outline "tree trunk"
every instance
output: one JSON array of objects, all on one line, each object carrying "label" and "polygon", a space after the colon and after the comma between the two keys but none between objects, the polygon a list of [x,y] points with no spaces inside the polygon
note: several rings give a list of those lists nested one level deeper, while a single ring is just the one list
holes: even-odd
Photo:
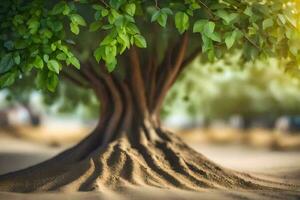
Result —
[{"label": "tree trunk", "polygon": [[89,81],[101,103],[100,120],[94,131],[80,143],[49,160],[29,168],[0,176],[0,190],[7,191],[25,192],[58,190],[63,191],[88,191],[92,190],[101,191],[106,189],[121,190],[127,187],[136,186],[149,186],[163,188],[178,188],[182,189],[200,191],[204,188],[262,188],[264,181],[252,177],[246,174],[236,172],[220,167],[190,148],[174,135],[162,128],[159,119],[159,111],[166,93],[176,77],[182,62],[182,56],[178,56],[177,61],[162,72],[150,63],[149,74],[141,70],[136,50],[134,48],[129,52],[130,74],[127,78],[123,80],[115,75],[96,70],[91,66],[85,66],[80,72],[82,85],[84,79]]}]

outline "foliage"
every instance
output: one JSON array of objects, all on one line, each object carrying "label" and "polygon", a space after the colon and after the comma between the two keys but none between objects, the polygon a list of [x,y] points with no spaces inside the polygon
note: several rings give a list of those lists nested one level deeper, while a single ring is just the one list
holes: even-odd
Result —
[{"label": "foliage", "polygon": [[[270,56],[276,56],[287,59],[292,62],[287,69],[298,72],[297,65],[300,61],[299,50],[299,33],[299,2],[290,0],[275,0],[271,1],[255,0],[226,0],[222,1],[214,0],[175,0],[171,1],[119,0],[87,1],[89,0],[48,2],[40,0],[25,1],[21,0],[3,0],[0,4],[0,25],[1,29],[0,38],[0,86],[5,87],[11,85],[18,79],[29,73],[36,73],[35,81],[38,87],[54,91],[58,82],[58,74],[69,65],[80,68],[79,61],[72,52],[75,46],[70,33],[77,35],[80,33],[80,28],[86,26],[89,22],[89,31],[99,31],[99,45],[94,51],[94,57],[99,62],[104,62],[109,72],[114,71],[124,52],[133,45],[144,48],[162,44],[154,42],[150,32],[143,31],[157,23],[161,28],[159,34],[167,33],[167,37],[186,32],[194,35],[193,44],[202,48],[202,54],[211,60],[222,57],[225,52],[230,52],[237,48],[243,49],[243,58],[247,60]],[[85,14],[94,11],[94,20]]]}]

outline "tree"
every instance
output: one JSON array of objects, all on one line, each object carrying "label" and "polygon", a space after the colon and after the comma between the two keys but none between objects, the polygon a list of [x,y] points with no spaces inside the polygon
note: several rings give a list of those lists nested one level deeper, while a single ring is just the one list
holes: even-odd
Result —
[{"label": "tree", "polygon": [[[243,188],[259,188],[264,187],[247,175],[222,168],[207,159],[187,146],[178,138],[161,127],[159,113],[166,94],[184,68],[199,54],[209,60],[220,59],[226,54],[235,54],[235,49],[243,49],[243,60],[252,60],[257,58],[277,56],[290,62],[290,68],[297,72],[299,61],[299,22],[296,1],[287,0],[261,1],[235,0],[213,1],[203,0],[143,1],[139,0],[63,1],[46,3],[40,0],[26,1],[19,0],[11,1],[3,0],[1,4],[1,42],[0,83],[3,88],[14,83],[15,79],[21,78],[27,74],[35,74],[38,88],[54,91],[59,81],[58,76],[65,77],[80,87],[91,88],[101,103],[99,123],[94,131],[77,145],[49,160],[35,166],[16,172],[0,176],[0,189],[10,191],[41,191],[58,189],[63,190],[99,190],[103,187],[122,188],[125,182],[135,185],[146,185],[166,188],[173,187],[192,190],[200,190],[204,187],[224,188],[228,187]],[[80,27],[87,26],[87,20],[90,24],[89,29],[97,32],[90,37],[97,38],[97,45],[93,53],[95,60],[90,57],[78,59],[86,47],[82,37],[78,42],[71,32],[76,35],[86,31]],[[94,21],[90,14],[94,10]],[[96,44],[95,39],[90,47]]]}]

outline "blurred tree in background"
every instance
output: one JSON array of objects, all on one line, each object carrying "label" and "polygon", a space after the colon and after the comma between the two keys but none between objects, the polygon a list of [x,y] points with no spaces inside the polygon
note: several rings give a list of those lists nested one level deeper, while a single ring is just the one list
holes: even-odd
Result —
[{"label": "blurred tree in background", "polygon": [[237,56],[221,60],[214,63],[202,64],[199,58],[182,74],[179,80],[172,89],[167,98],[164,111],[166,115],[183,114],[208,119],[227,119],[234,115],[238,115],[244,118],[253,118],[262,116],[275,118],[284,115],[296,115],[300,114],[300,84],[299,80],[288,73],[284,73],[285,63],[281,63],[276,59],[265,61],[259,61],[242,64],[238,60],[240,55],[237,51]]}]

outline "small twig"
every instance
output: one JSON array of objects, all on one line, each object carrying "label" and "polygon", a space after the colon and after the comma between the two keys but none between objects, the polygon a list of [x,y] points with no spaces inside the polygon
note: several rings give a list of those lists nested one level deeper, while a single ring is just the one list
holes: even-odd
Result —
[{"label": "small twig", "polygon": [[160,9],[158,5],[158,0],[154,0],[155,2],[155,7],[158,9]]},{"label": "small twig", "polygon": [[104,1],[106,0],[100,0],[100,1],[105,7],[109,8],[110,6]]},{"label": "small twig", "polygon": [[200,4],[205,7],[205,8],[208,12],[211,17],[214,18],[215,16],[215,15],[209,7],[201,0],[199,0]]}]

